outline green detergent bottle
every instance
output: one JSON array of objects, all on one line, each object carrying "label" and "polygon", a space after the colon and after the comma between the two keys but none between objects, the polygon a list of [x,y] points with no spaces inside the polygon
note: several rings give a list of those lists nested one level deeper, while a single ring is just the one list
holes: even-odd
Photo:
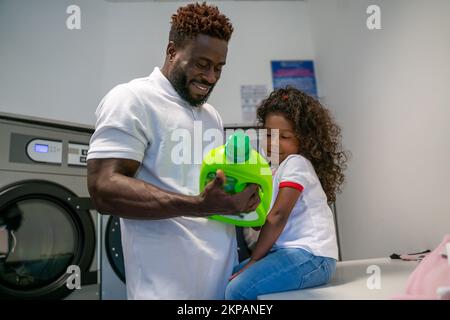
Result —
[{"label": "green detergent bottle", "polygon": [[237,193],[243,191],[248,184],[255,184],[259,185],[259,194],[261,201],[255,212],[245,213],[237,213],[234,215],[214,215],[209,218],[243,227],[255,227],[263,225],[270,208],[272,196],[272,176],[270,167],[265,159],[255,150],[251,147],[249,136],[244,133],[239,131],[230,136],[227,140],[226,144],[212,150],[204,157],[200,177],[200,191],[203,192],[207,184],[216,178],[216,170],[221,169],[224,173],[226,177],[226,182],[224,186],[225,191],[231,194]]}]

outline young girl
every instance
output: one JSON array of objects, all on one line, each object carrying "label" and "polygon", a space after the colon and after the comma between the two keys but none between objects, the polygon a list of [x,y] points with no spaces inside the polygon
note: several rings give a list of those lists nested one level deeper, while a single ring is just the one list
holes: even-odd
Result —
[{"label": "young girl", "polygon": [[[258,120],[267,131],[267,153],[269,157],[278,154],[280,163],[274,172],[272,205],[251,257],[237,266],[226,289],[225,298],[232,300],[248,299],[253,301],[259,295],[290,290],[301,289],[326,284],[334,274],[338,252],[333,215],[327,203],[335,201],[335,196],[344,180],[343,172],[346,156],[340,146],[340,129],[333,121],[327,109],[321,106],[319,102],[295,88],[288,87],[272,92],[257,110]],[[275,142],[276,150],[271,149],[271,129],[279,129],[279,141]]]}]

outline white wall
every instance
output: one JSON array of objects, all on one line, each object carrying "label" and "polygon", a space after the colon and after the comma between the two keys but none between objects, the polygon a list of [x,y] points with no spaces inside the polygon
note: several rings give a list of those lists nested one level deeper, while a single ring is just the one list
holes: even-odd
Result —
[{"label": "white wall", "polygon": [[[42,0],[38,1],[14,0],[0,0],[0,92],[0,111],[10,112],[88,124],[94,124],[94,112],[102,96],[115,85],[137,77],[148,76],[155,66],[162,66],[170,27],[170,17],[183,2],[129,2],[117,3],[100,0]],[[220,81],[212,94],[209,102],[215,106],[222,115],[225,123],[238,123],[242,121],[240,93],[240,85],[266,84],[269,92],[272,88],[270,59],[314,59],[307,3],[294,1],[254,2],[213,1],[228,16],[236,28],[229,46],[228,60]],[[81,7],[81,30],[67,30],[65,23],[67,5],[76,4]]]},{"label": "white wall", "polygon": [[[105,47],[104,38],[104,1],[78,0],[74,1],[62,0],[42,0],[36,1],[28,0],[0,0],[0,111],[89,124],[93,123],[93,115],[96,105],[103,94],[101,90],[101,78]],[[82,29],[70,31],[66,27],[66,8],[73,3],[81,6]],[[84,6],[90,9],[83,10]]]},{"label": "white wall", "polygon": [[[324,102],[332,109],[343,129],[343,139],[346,146],[353,154],[347,174],[347,185],[337,204],[343,258],[347,259],[386,256],[394,252],[402,253],[434,248],[441,240],[443,235],[450,232],[450,89],[450,2],[445,0],[420,0],[372,1],[350,0],[310,0],[313,37],[315,46],[319,85]],[[366,28],[366,9],[369,4],[378,4],[381,8],[382,30],[370,31]]]}]

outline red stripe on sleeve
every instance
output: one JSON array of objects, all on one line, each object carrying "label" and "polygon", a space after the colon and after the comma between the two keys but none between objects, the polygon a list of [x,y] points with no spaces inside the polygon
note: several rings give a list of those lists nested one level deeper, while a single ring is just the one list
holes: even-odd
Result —
[{"label": "red stripe on sleeve", "polygon": [[301,184],[293,182],[285,181],[279,184],[279,188],[288,187],[296,189],[300,191],[301,193],[304,189],[304,188]]}]

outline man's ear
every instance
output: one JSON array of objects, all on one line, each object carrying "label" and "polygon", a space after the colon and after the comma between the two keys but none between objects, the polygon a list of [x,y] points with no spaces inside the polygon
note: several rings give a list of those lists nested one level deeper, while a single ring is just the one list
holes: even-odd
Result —
[{"label": "man's ear", "polygon": [[166,49],[166,55],[169,61],[172,62],[174,59],[177,51],[176,48],[175,43],[173,41],[169,41],[169,42]]}]

